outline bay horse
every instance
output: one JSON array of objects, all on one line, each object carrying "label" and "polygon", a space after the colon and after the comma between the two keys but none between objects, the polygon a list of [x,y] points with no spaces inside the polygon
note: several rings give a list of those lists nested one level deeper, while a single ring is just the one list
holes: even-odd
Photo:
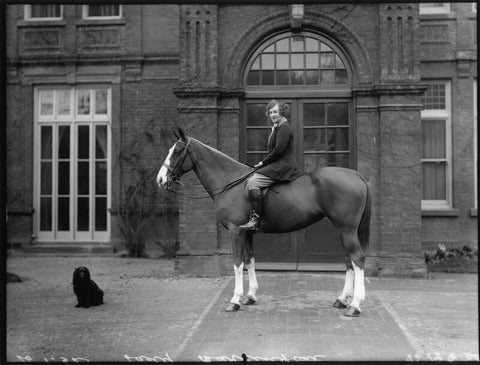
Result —
[{"label": "bay horse", "polygon": [[[287,233],[304,228],[326,217],[339,229],[345,254],[346,271],[344,288],[334,303],[334,308],[345,309],[344,316],[357,317],[360,313],[360,302],[365,299],[364,270],[365,257],[364,250],[368,247],[370,223],[371,198],[368,185],[356,170],[337,167],[323,167],[302,175],[290,183],[276,183],[269,188],[277,193],[268,192],[264,199],[263,214],[261,220],[261,231],[267,233]],[[239,162],[219,151],[191,137],[186,136],[182,129],[178,128],[177,140],[171,148],[157,176],[157,182],[159,186],[175,192],[181,176],[192,169],[214,202],[218,220],[231,234],[232,239],[235,286],[233,297],[225,310],[229,312],[238,311],[241,305],[253,305],[257,300],[256,294],[258,287],[254,264],[253,247],[253,231],[239,230],[239,226],[248,220],[251,209],[245,186],[247,177],[254,172],[253,168]],[[248,269],[249,289],[247,296],[243,297],[243,274],[244,266]]]}]

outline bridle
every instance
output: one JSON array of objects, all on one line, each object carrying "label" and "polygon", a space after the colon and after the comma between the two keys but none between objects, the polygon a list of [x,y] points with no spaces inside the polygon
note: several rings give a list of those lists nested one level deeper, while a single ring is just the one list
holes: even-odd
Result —
[{"label": "bridle", "polygon": [[175,169],[177,168],[177,165],[180,165],[180,171],[185,161],[187,153],[191,159],[193,164],[193,159],[191,153],[189,149],[191,141],[189,138],[186,145],[178,159],[177,158],[175,162],[172,167],[164,163],[163,166],[171,173],[167,178],[166,187],[168,191],[178,192],[173,188],[173,184],[184,185],[180,181],[180,176],[181,178],[180,172],[175,173]]},{"label": "bridle", "polygon": [[192,196],[184,193],[180,193],[175,187],[176,184],[182,186],[184,185],[180,180],[181,176],[180,173],[176,173],[174,172],[178,165],[182,167],[188,154],[193,164],[195,164],[195,159],[194,159],[190,150],[190,145],[191,139],[189,139],[184,149],[179,157],[172,166],[168,166],[165,162],[163,165],[171,174],[167,177],[166,188],[168,190],[183,195],[189,198],[196,199],[205,199],[219,195],[236,185],[243,181],[255,172],[259,168],[253,168],[252,170],[236,179],[230,182],[224,186],[216,189],[210,192],[210,195],[204,196]]}]

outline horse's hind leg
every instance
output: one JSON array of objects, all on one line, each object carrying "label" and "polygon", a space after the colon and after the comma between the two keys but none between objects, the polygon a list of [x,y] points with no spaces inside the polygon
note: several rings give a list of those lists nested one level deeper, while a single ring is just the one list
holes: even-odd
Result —
[{"label": "horse's hind leg", "polygon": [[356,232],[347,232],[349,233],[342,232],[342,240],[348,257],[351,261],[351,265],[353,268],[354,280],[353,297],[352,301],[345,312],[345,316],[349,316],[356,317],[361,313],[360,304],[365,298],[364,271],[365,255],[358,240]]},{"label": "horse's hind leg", "polygon": [[237,312],[240,308],[240,299],[242,298],[244,290],[243,283],[243,275],[244,263],[246,255],[246,238],[245,231],[239,231],[237,227],[229,229],[232,234],[233,244],[232,246],[233,250],[234,267],[235,283],[234,294],[229,304],[224,311],[231,312]]},{"label": "horse's hind leg", "polygon": [[249,290],[247,295],[242,302],[242,304],[247,305],[251,305],[255,304],[257,300],[256,296],[256,292],[258,289],[258,284],[256,276],[255,267],[255,260],[253,256],[253,233],[250,231],[246,231],[246,238],[247,262],[250,262],[246,266],[248,271],[249,281]]},{"label": "horse's hind leg", "polygon": [[334,303],[334,307],[340,309],[347,308],[349,299],[353,296],[354,284],[354,270],[350,259],[347,255],[345,258],[346,266],[346,273],[344,287],[340,295]]}]

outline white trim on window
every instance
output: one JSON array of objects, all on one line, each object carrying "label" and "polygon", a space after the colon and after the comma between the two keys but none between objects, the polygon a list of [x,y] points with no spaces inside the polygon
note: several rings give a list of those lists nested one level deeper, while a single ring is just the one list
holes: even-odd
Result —
[{"label": "white trim on window", "polygon": [[118,15],[110,16],[90,16],[89,13],[89,5],[82,5],[82,18],[85,19],[103,20],[108,19],[119,19],[123,17],[123,5],[119,4],[119,13]]},{"label": "white trim on window", "polygon": [[[111,205],[111,114],[112,94],[110,85],[91,85],[74,87],[66,86],[40,86],[35,88],[34,99],[34,151],[35,151],[33,188],[34,194],[34,211],[33,228],[39,242],[44,241],[102,241],[106,242],[110,239],[111,223],[110,211]],[[89,201],[89,231],[77,230],[77,219],[76,200],[80,195],[77,190],[77,168],[74,164],[79,162],[77,132],[78,126],[89,126],[89,166],[90,186],[88,195]],[[61,159],[70,162],[68,197],[70,201],[69,208],[69,230],[59,230],[57,226],[58,218],[56,199],[64,195],[58,191],[58,163]],[[41,193],[41,135],[42,127],[51,128],[52,156],[46,160],[51,161],[52,170],[51,193]],[[106,162],[106,194],[99,194],[94,191],[95,162]],[[41,231],[41,196],[51,197],[52,201],[51,229]],[[95,230],[95,198],[106,199],[106,230]],[[105,158],[95,158],[96,139],[97,127],[106,126],[107,153]],[[58,155],[59,129],[62,125],[69,128],[69,157],[60,159]],[[88,113],[79,117],[76,110],[79,90],[85,91],[89,98]]]},{"label": "white trim on window", "polygon": [[[30,21],[42,21],[61,20],[63,17],[63,5],[60,5],[60,15],[57,17],[32,17],[32,6],[33,5],[29,4],[28,5],[24,5],[24,19]],[[36,6],[49,6],[46,4],[36,4]]]},{"label": "white trim on window", "polygon": [[420,14],[446,14],[450,12],[450,3],[446,2],[444,3],[420,3],[419,6],[419,10]]},{"label": "white trim on window", "polygon": [[445,120],[445,149],[446,147],[445,158],[437,159],[422,159],[422,166],[424,162],[441,162],[446,164],[446,172],[445,181],[446,185],[445,200],[422,200],[421,203],[422,210],[453,209],[452,188],[452,135],[451,106],[451,81],[424,80],[424,82],[430,85],[435,84],[441,84],[445,85],[445,109],[426,109],[422,110],[421,115],[422,122],[429,120]]},{"label": "white trim on window", "polygon": [[478,3],[474,2],[472,4],[472,12],[477,13],[477,4]]},{"label": "white trim on window", "polygon": [[478,158],[477,154],[478,152],[478,138],[477,134],[478,118],[477,95],[477,79],[474,79],[473,86],[473,93],[474,115],[474,131],[473,129],[474,137],[474,208],[478,210],[478,175],[477,177],[478,169]]}]

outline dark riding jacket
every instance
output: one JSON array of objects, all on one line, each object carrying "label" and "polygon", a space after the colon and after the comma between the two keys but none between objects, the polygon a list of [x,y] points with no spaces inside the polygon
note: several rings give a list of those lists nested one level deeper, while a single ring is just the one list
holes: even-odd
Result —
[{"label": "dark riding jacket", "polygon": [[294,152],[293,139],[293,133],[291,127],[288,122],[283,122],[274,128],[268,140],[268,155],[262,160],[263,166],[256,171],[277,181],[292,181],[299,177],[302,173],[297,164]]}]

